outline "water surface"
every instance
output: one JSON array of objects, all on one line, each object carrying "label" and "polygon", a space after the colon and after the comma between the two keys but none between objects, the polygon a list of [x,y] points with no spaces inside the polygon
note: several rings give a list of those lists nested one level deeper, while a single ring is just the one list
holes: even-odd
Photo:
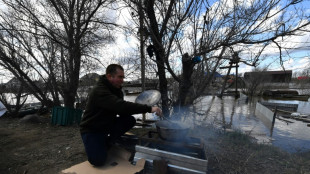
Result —
[{"label": "water surface", "polygon": [[[259,100],[271,102],[293,104],[298,104],[298,108],[297,112],[310,115],[310,101],[299,101],[267,100],[255,98],[251,101],[248,100],[246,96],[242,95],[240,98],[236,99],[234,97],[226,96],[221,99],[215,96],[205,96],[200,98],[195,104],[193,109],[195,114],[186,115],[184,120],[189,124],[193,126],[197,125],[212,124],[217,127],[227,129],[232,129],[239,130],[256,138],[259,143],[271,144],[289,152],[297,152],[310,150],[310,127],[307,127],[307,123],[300,121],[288,119],[294,123],[290,123],[277,119],[276,119],[273,128],[271,125],[265,123],[260,116],[255,115],[256,102]],[[153,114],[147,114],[147,119],[159,119]],[[133,102],[136,96],[126,96],[125,99]],[[141,115],[137,114],[135,118],[141,118]]]},{"label": "water surface", "polygon": [[[199,112],[206,113],[205,118],[199,120],[202,124],[206,122],[209,123],[226,128],[238,129],[255,137],[261,143],[268,143],[281,148],[289,152],[297,152],[310,150],[310,129],[305,122],[290,119],[286,119],[294,123],[290,123],[276,118],[274,126],[269,125],[264,122],[261,117],[255,114],[256,101],[261,100],[257,98],[247,102],[246,96],[243,96],[238,99],[231,97],[225,97],[221,99],[217,97],[205,96],[194,106],[200,109]],[[310,101],[292,101],[274,100],[270,99],[265,101],[277,103],[298,104],[298,108],[297,112],[310,115]]]}]

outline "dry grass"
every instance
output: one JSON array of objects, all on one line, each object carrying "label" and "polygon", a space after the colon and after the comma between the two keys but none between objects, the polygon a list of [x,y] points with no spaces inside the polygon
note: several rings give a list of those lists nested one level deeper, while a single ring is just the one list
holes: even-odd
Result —
[{"label": "dry grass", "polygon": [[[218,130],[211,126],[207,127],[197,127],[193,132],[203,138],[204,143],[206,147],[206,156],[208,159],[208,174],[284,174],[310,174],[310,152],[299,153],[292,154],[270,145],[257,144],[254,138],[239,131],[230,132],[226,132],[222,130]],[[139,136],[146,134],[150,129],[134,129],[130,131]]]},{"label": "dry grass", "polygon": [[219,131],[212,128],[204,128],[204,131],[209,133],[203,137],[207,148],[206,155],[208,158],[208,173],[225,174],[229,173],[232,174],[242,173],[251,174],[274,174],[278,173],[285,174],[306,174],[310,173],[310,151],[308,152],[297,154],[292,154],[285,152],[274,146],[258,144],[249,136],[238,131],[232,132]]},{"label": "dry grass", "polygon": [[[0,155],[2,160],[0,162],[0,173],[21,173],[25,172],[32,173],[42,173],[51,174],[78,163],[85,161],[86,157],[80,136],[78,126],[70,126],[66,127],[58,126],[51,126],[50,123],[36,124],[20,124],[17,119],[8,119],[0,118]],[[249,136],[238,132],[228,132],[220,131],[212,127],[198,127],[193,132],[202,137],[206,146],[206,155],[208,159],[208,174],[257,174],[303,174],[310,173],[310,152],[298,154],[290,154],[272,146],[256,144]],[[132,133],[141,136],[151,129],[132,129]]]}]

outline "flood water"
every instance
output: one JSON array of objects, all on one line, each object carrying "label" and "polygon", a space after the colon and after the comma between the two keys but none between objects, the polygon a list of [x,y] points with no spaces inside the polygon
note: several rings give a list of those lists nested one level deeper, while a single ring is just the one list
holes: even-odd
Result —
[{"label": "flood water", "polygon": [[[294,123],[289,123],[282,120],[276,119],[273,127],[267,125],[259,116],[255,115],[256,102],[259,100],[277,103],[298,104],[298,108],[297,112],[310,115],[310,101],[300,101],[266,100],[256,98],[251,101],[247,100],[246,96],[242,95],[240,98],[236,99],[233,97],[227,96],[222,99],[215,96],[205,96],[199,99],[195,104],[193,109],[195,114],[186,116],[185,121],[193,126],[197,125],[212,124],[217,127],[227,129],[239,130],[256,138],[259,143],[271,144],[280,148],[288,152],[301,152],[310,150],[310,127],[307,127],[307,123],[291,119],[287,119]],[[135,96],[128,96],[124,99],[134,102]],[[147,114],[148,119],[158,119],[153,114]],[[141,117],[140,115],[136,115],[136,117]]]},{"label": "flood water", "polygon": [[219,97],[205,96],[195,106],[200,109],[199,112],[204,112],[207,114],[203,120],[199,119],[200,116],[196,116],[201,124],[210,123],[222,127],[240,130],[245,133],[249,134],[257,139],[259,143],[271,144],[289,152],[297,152],[310,150],[310,127],[307,127],[307,123],[291,119],[286,119],[294,123],[289,123],[282,120],[276,119],[273,127],[264,123],[260,116],[255,115],[255,111],[256,103],[258,100],[276,103],[298,104],[298,112],[305,114],[310,114],[310,101],[288,101],[255,99],[247,102],[245,95],[236,100],[234,97],[225,97],[221,100]]},{"label": "flood water", "polygon": [[[294,123],[288,123],[277,118],[273,127],[271,127],[262,121],[261,117],[255,115],[256,102],[259,100],[277,103],[298,104],[298,108],[297,112],[304,114],[310,115],[310,101],[274,100],[271,99],[267,100],[255,98],[251,101],[247,101],[246,96],[242,95],[237,100],[233,97],[227,96],[222,99],[215,96],[205,96],[198,99],[193,108],[195,114],[184,116],[184,120],[189,124],[193,126],[197,125],[212,124],[217,127],[227,129],[239,130],[256,138],[259,143],[271,144],[289,152],[300,152],[310,150],[310,127],[307,127],[307,123],[291,119],[287,119]],[[134,102],[137,96],[125,96],[125,100]],[[146,119],[158,119],[157,115],[151,114],[146,114]],[[26,101],[36,102],[37,100],[31,95]],[[137,118],[141,118],[142,114],[133,115]]]}]

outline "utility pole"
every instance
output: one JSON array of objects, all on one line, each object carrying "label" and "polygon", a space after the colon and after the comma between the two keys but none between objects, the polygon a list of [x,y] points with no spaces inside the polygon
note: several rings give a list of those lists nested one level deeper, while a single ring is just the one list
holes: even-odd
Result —
[{"label": "utility pole", "polygon": [[229,64],[231,64],[227,67],[220,67],[220,69],[224,69],[228,68],[228,71],[223,84],[221,92],[218,97],[221,98],[223,97],[223,95],[226,85],[226,83],[228,79],[228,77],[230,73],[232,66],[233,68],[232,64],[233,64],[230,60]]},{"label": "utility pole", "polygon": [[237,87],[238,79],[238,64],[240,61],[240,59],[237,52],[234,52],[232,61],[235,65],[236,63],[236,68],[235,83],[235,98],[238,98],[240,96],[238,92],[238,85]]},{"label": "utility pole", "polygon": [[[142,0],[139,0],[138,4],[139,22],[139,29],[140,43],[140,47],[141,65],[141,89],[143,93],[145,90],[145,57],[144,40],[144,35],[146,31],[144,31],[144,24],[143,22],[144,18],[144,14],[142,8]],[[142,123],[144,123],[146,118],[145,117],[145,113],[143,113],[142,116]]]},{"label": "utility pole", "polygon": [[142,0],[139,0],[138,8],[139,16],[139,25],[140,46],[141,65],[141,78],[142,88],[142,92],[145,91],[145,53],[144,40],[144,36],[145,32],[144,29],[144,25],[143,21],[144,17],[142,9]]},{"label": "utility pole", "polygon": [[[234,52],[233,56],[232,57],[232,58],[229,63],[231,65],[224,67],[220,67],[220,69],[228,69],[228,72],[225,78],[224,83],[222,87],[221,93],[220,93],[218,97],[222,98],[225,88],[227,80],[228,80],[228,76],[231,70],[231,68],[235,67],[236,69],[235,68],[236,73],[235,78],[235,98],[238,98],[240,96],[238,92],[238,85],[237,87],[238,79],[238,69],[239,65],[238,64],[240,61],[240,59],[237,52]],[[233,64],[237,64],[235,65],[233,67]]]}]

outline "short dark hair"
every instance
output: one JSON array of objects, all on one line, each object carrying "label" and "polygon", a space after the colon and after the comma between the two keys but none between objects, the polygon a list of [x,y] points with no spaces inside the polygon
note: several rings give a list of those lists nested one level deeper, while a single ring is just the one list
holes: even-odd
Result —
[{"label": "short dark hair", "polygon": [[106,74],[116,74],[118,68],[119,69],[121,70],[124,71],[123,67],[121,65],[117,64],[110,64],[106,69]]}]

